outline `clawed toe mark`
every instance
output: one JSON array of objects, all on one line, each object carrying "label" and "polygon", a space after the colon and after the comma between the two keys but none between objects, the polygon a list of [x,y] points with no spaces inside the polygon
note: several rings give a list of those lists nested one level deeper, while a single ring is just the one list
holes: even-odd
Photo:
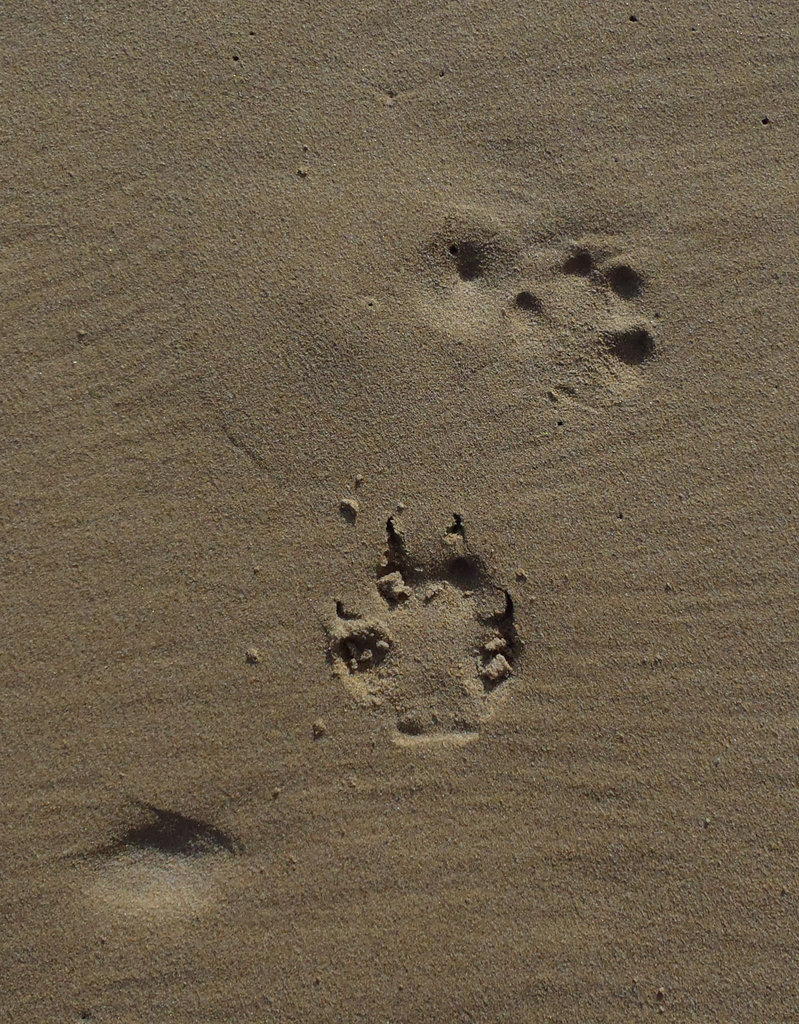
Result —
[{"label": "clawed toe mark", "polygon": [[542,304],[539,298],[531,292],[527,290],[522,290],[516,296],[514,302],[516,308],[525,312],[532,313],[539,313],[542,309]]},{"label": "clawed toe mark", "polygon": [[563,273],[579,276],[587,277],[593,272],[595,264],[593,256],[587,249],[581,248],[575,248],[566,259],[563,265]]}]

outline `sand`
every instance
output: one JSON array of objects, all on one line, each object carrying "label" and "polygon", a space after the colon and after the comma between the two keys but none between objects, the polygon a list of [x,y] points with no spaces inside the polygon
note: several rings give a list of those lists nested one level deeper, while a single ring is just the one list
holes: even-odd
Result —
[{"label": "sand", "polygon": [[797,1007],[797,364],[796,15],[790,3],[652,3],[226,4],[9,4],[3,11],[2,169],[3,533],[1,1020],[20,1022],[274,1021],[471,1022],[789,1021]]}]

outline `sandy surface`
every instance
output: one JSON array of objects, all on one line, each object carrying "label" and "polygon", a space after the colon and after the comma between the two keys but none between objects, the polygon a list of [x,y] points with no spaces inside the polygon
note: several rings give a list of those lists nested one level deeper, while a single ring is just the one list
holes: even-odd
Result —
[{"label": "sandy surface", "polygon": [[499,3],[8,4],[3,11],[1,288],[3,362],[2,957],[2,1019],[17,1022],[279,1021],[472,1022],[789,1021],[797,1007],[797,332],[797,17],[792,3]]}]

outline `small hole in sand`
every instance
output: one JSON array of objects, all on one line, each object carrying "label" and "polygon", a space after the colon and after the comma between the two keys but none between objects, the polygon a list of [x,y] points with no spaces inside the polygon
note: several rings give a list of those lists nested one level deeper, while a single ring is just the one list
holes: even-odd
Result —
[{"label": "small hole in sand", "polygon": [[524,290],[517,294],[514,301],[517,308],[526,312],[540,312],[542,307],[539,298],[528,291]]},{"label": "small hole in sand", "polygon": [[453,513],[453,520],[451,524],[445,528],[445,533],[448,535],[458,535],[465,538],[465,528],[463,516],[457,513]]},{"label": "small hole in sand", "polygon": [[594,260],[590,253],[584,249],[577,249],[572,252],[563,265],[564,273],[581,276],[588,276],[592,271],[594,267]]},{"label": "small hole in sand", "polygon": [[628,365],[638,365],[648,360],[654,353],[654,339],[649,331],[641,327],[635,327],[629,329],[618,331],[608,337],[607,344],[611,352],[622,362]]},{"label": "small hole in sand", "polygon": [[621,297],[627,300],[633,299],[639,296],[643,289],[643,278],[631,267],[625,264],[618,264],[608,270],[606,277],[612,289]]}]

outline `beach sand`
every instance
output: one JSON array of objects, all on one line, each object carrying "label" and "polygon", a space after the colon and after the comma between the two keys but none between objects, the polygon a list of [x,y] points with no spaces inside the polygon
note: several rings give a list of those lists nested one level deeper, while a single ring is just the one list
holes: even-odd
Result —
[{"label": "beach sand", "polygon": [[3,536],[1,1019],[18,1022],[276,1021],[475,1022],[786,1021],[796,1013],[797,815],[797,147],[795,84],[799,24],[790,3],[658,3],[226,4],[10,4],[3,12],[2,168]]}]

